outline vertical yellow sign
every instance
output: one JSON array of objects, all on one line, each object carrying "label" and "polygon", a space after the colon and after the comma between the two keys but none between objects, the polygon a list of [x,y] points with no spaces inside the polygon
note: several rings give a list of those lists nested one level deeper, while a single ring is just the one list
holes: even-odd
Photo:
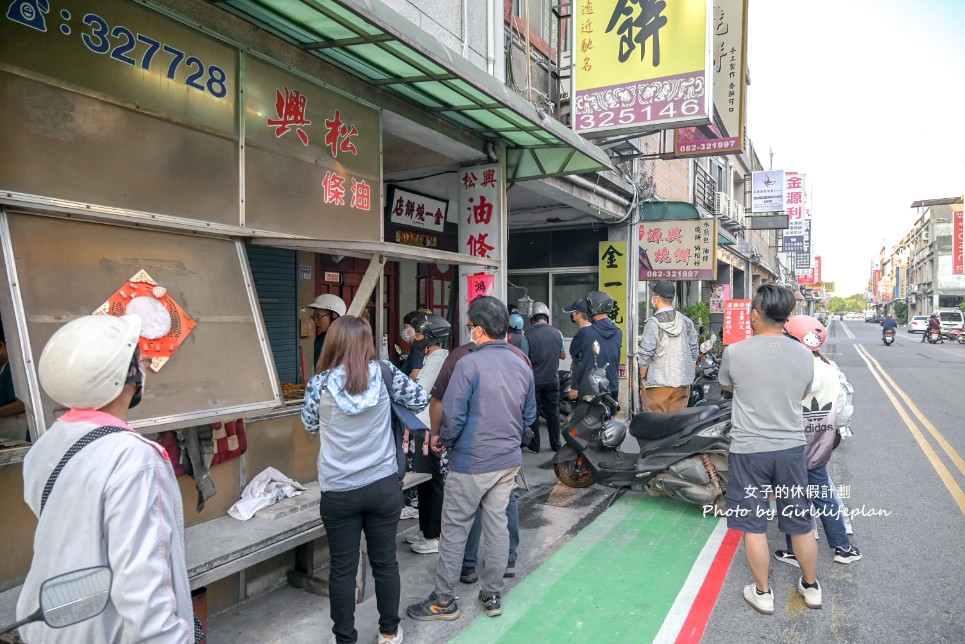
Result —
[{"label": "vertical yellow sign", "polygon": [[626,241],[607,241],[599,243],[599,290],[608,294],[615,300],[615,305],[609,316],[612,320],[622,331],[623,341],[620,352],[621,358],[618,374],[621,379],[627,377],[626,349],[627,325],[627,264],[628,260],[626,251],[627,245]]}]

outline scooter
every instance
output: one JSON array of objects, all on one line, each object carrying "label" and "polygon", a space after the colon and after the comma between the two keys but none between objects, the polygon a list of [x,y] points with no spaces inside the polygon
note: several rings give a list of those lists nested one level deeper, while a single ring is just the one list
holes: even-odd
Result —
[{"label": "scooter", "polygon": [[926,338],[929,343],[934,344],[939,343],[942,339],[942,333],[940,329],[930,329],[925,333],[927,333]]},{"label": "scooter", "polygon": [[40,608],[27,617],[7,626],[0,628],[0,635],[6,634],[28,623],[44,620],[47,625],[53,628],[63,628],[87,620],[100,614],[106,607],[110,598],[110,590],[112,582],[112,570],[106,566],[99,566],[70,572],[47,580],[41,585],[39,601]]},{"label": "scooter", "polygon": [[560,383],[559,392],[560,410],[561,424],[572,411],[573,405],[569,398],[571,387],[572,373],[568,370],[560,370],[558,373]]},{"label": "scooter", "polygon": [[883,331],[882,340],[885,346],[891,346],[895,341],[895,330],[890,328]]},{"label": "scooter", "polygon": [[951,341],[957,342],[961,344],[965,344],[965,332],[961,329],[953,329],[944,334]]},{"label": "scooter", "polygon": [[[578,402],[562,429],[564,444],[553,458],[555,473],[561,482],[570,487],[583,488],[597,482],[613,487],[624,487],[649,493],[655,496],[667,496],[693,504],[722,506],[727,484],[727,453],[730,445],[731,411],[709,403],[670,414],[638,413],[627,424],[610,418],[609,407],[619,408],[610,395],[605,369],[595,365],[582,383]],[[637,438],[639,453],[626,453],[618,450],[628,433]],[[594,342],[594,355],[598,354],[598,343]]]},{"label": "scooter", "polygon": [[691,386],[688,408],[710,403],[720,406],[729,404],[731,396],[728,392],[724,392],[718,382],[718,376],[720,365],[715,355],[711,352],[717,341],[717,335],[713,335],[700,345],[700,357],[695,368],[695,378]]}]

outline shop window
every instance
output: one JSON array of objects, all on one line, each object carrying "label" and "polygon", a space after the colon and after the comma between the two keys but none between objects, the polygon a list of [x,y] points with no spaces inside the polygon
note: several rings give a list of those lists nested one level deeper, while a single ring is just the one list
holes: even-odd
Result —
[{"label": "shop window", "polygon": [[568,313],[564,313],[562,309],[569,306],[574,300],[585,297],[588,292],[599,289],[599,275],[596,271],[589,273],[572,273],[556,274],[552,276],[552,293],[551,318],[550,323],[562,332],[565,337],[572,337],[576,332],[578,327],[571,322]]},{"label": "shop window", "polygon": [[[6,285],[17,283],[14,295],[24,312],[28,364],[35,364],[50,336],[66,322],[97,310],[142,270],[197,324],[157,372],[148,371],[147,392],[141,404],[130,411],[129,421],[135,428],[152,433],[164,429],[196,424],[215,417],[236,418],[254,415],[280,405],[279,388],[262,322],[250,281],[242,241],[14,213],[0,214],[0,229],[6,223],[12,249],[11,274],[4,274]],[[31,390],[31,397],[39,395],[40,426],[47,427],[63,410],[41,392]]]},{"label": "shop window", "polygon": [[599,262],[597,255],[599,250],[599,242],[608,240],[608,231],[605,226],[596,229],[588,228],[532,232],[515,232],[509,235],[508,246],[508,256],[510,270],[562,268],[566,267],[597,266]]},{"label": "shop window", "polygon": [[297,251],[260,246],[248,245],[246,250],[276,369],[282,383],[302,383],[299,372],[298,319],[299,304],[297,294]]}]

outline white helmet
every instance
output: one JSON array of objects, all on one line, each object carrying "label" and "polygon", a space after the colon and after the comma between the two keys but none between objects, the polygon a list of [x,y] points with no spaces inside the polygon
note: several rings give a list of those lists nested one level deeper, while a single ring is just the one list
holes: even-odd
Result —
[{"label": "white helmet", "polygon": [[315,298],[313,302],[307,306],[310,308],[323,309],[333,311],[340,317],[345,316],[347,308],[343,300],[338,296],[331,294],[322,294]]},{"label": "white helmet", "polygon": [[82,409],[99,409],[117,398],[123,389],[139,339],[142,322],[139,315],[130,314],[119,317],[108,315],[90,315],[73,320],[56,331],[47,343],[39,359],[38,373],[41,386],[53,400],[67,407]]}]

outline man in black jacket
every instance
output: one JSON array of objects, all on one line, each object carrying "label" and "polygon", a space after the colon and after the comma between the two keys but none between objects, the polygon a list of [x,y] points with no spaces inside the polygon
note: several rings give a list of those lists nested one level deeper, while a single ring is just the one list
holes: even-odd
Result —
[{"label": "man in black jacket", "polygon": [[[549,311],[547,305],[536,301],[530,321],[533,325],[526,334],[529,341],[529,356],[534,373],[535,391],[537,406],[545,419],[551,448],[555,453],[561,445],[559,410],[559,361],[565,358],[565,348],[562,332],[549,324]],[[540,451],[539,414],[531,426],[534,437],[528,448],[535,453]]]}]

